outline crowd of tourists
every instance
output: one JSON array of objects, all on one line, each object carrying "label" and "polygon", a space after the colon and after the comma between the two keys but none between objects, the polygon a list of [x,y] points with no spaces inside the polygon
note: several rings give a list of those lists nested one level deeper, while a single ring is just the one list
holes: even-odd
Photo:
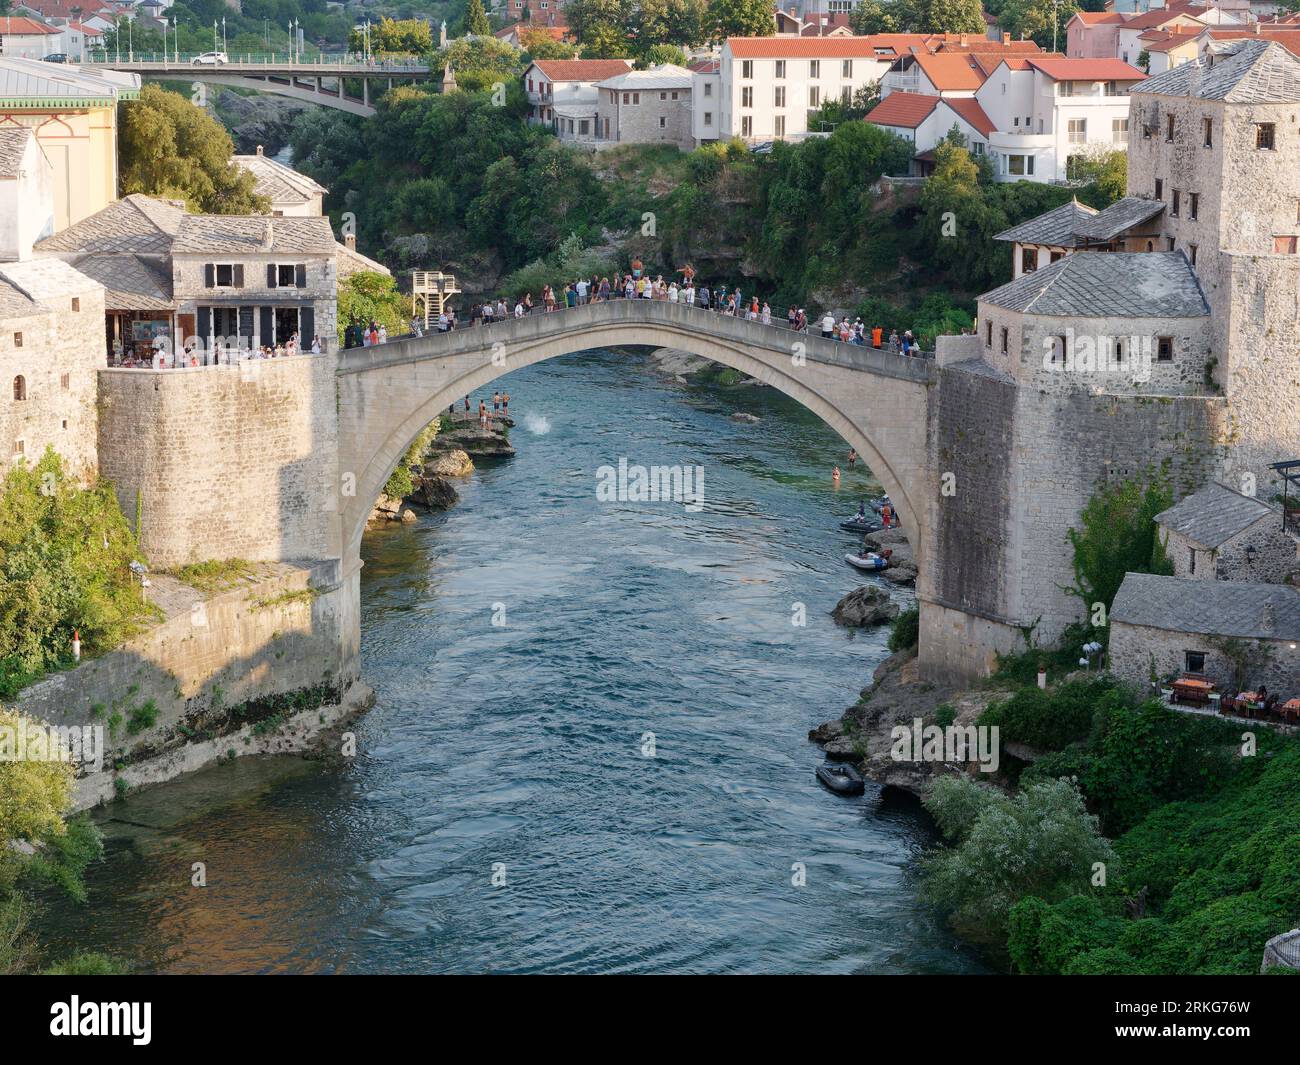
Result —
[{"label": "crowd of tourists", "polygon": [[[503,297],[474,304],[469,311],[470,325],[487,324],[512,318],[519,319],[535,313],[547,313],[620,299],[648,299],[683,305],[768,325],[779,324],[769,302],[753,293],[745,293],[741,286],[710,286],[688,265],[677,270],[670,279],[647,274],[635,259],[627,272],[578,278],[558,288],[545,283],[537,297],[527,291],[510,302]],[[827,313],[810,319],[805,308],[790,305],[783,319],[787,328],[796,332],[811,333],[844,343],[890,350],[911,356],[921,356],[921,346],[911,331],[866,325],[860,316],[852,319]],[[454,321],[445,326],[440,320],[440,331],[456,327]]]}]

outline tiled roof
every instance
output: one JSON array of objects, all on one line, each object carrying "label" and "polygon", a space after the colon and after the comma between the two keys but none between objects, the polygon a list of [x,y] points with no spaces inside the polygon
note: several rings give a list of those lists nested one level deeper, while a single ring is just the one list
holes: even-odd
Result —
[{"label": "tiled roof", "polygon": [[39,252],[54,252],[167,254],[185,216],[184,209],[168,202],[133,193],[111,204],[68,228],[38,242],[34,248]]},{"label": "tiled roof", "polygon": [[533,63],[551,82],[597,82],[626,72],[631,69],[631,61],[623,59],[577,59],[575,60],[540,60]]},{"label": "tiled roof", "polygon": [[74,264],[77,271],[101,283],[105,289],[105,308],[109,310],[175,310],[171,274],[159,264],[147,262],[141,256],[126,254],[94,254],[77,259]]},{"label": "tiled roof", "polygon": [[1140,70],[1117,58],[1048,58],[1029,56],[1026,61],[1030,66],[1056,81],[1069,80],[1083,81],[1142,80],[1147,76]]},{"label": "tiled roof", "polygon": [[[744,59],[796,59],[877,58],[877,49],[892,51],[894,55],[904,54],[910,46],[924,47],[928,38],[922,34],[880,34],[882,35],[847,37],[788,37],[728,38],[726,44],[734,57]],[[878,57],[887,60],[889,54]]]},{"label": "tiled roof", "polygon": [[1161,53],[1169,51],[1175,48],[1195,43],[1201,31],[1195,30],[1188,32],[1173,32],[1161,30],[1155,30],[1141,34],[1139,38],[1146,51]]},{"label": "tiled roof", "polygon": [[985,74],[971,56],[961,53],[917,53],[912,58],[915,64],[919,66],[934,87],[940,91],[961,91],[978,89],[986,79]]},{"label": "tiled roof", "polygon": [[1163,26],[1181,16],[1187,18],[1197,18],[1199,13],[1203,13],[1204,9],[1193,9],[1187,5],[1177,4],[1164,8],[1154,9],[1125,20],[1124,28],[1141,30]]},{"label": "tiled roof", "polygon": [[1123,253],[1075,252],[1046,267],[1023,274],[1020,278],[980,297],[982,302],[1024,313],[1056,317],[1185,318],[1208,316],[1209,309],[1196,277],[1182,252]]},{"label": "tiled roof", "polygon": [[1300,56],[1300,25],[1287,28],[1270,29],[1264,28],[1257,31],[1253,29],[1232,30],[1214,27],[1202,32],[1210,40],[1256,39],[1274,41],[1282,45],[1295,55]]},{"label": "tiled roof", "polygon": [[1186,497],[1174,506],[1156,515],[1155,522],[1187,538],[1199,546],[1209,549],[1215,548],[1264,518],[1275,516],[1280,524],[1280,513],[1256,498],[1243,495],[1220,483],[1213,483]]},{"label": "tiled roof", "polygon": [[1059,207],[995,235],[996,240],[1071,248],[1079,243],[1077,232],[1079,226],[1097,214],[1096,210],[1073,199]]},{"label": "tiled roof", "polygon": [[1300,101],[1300,59],[1280,44],[1266,40],[1246,38],[1239,40],[1209,42],[1206,53],[1200,59],[1186,62],[1147,79],[1134,92],[1220,100],[1231,103],[1280,103]]},{"label": "tiled roof", "polygon": [[0,277],[0,320],[26,317],[45,312],[41,306],[20,290]]},{"label": "tiled roof", "polygon": [[936,95],[897,91],[891,93],[866,115],[865,120],[876,125],[903,128],[916,128],[934,109],[942,98]]},{"label": "tiled roof", "polygon": [[39,60],[3,56],[0,60],[0,105],[21,109],[27,100],[57,100],[64,106],[74,106],[81,101],[88,107],[100,107],[137,94],[140,87],[140,75],[107,70],[92,70],[71,65],[47,63]]},{"label": "tiled roof", "polygon": [[629,70],[599,81],[598,85],[603,88],[618,90],[640,91],[691,88],[693,81],[692,73],[685,68],[672,64],[664,64],[645,70]]},{"label": "tiled roof", "polygon": [[29,141],[33,135],[32,130],[25,126],[0,126],[0,177],[9,178],[17,177]]},{"label": "tiled roof", "polygon": [[996,126],[987,115],[979,102],[975,98],[951,97],[944,100],[945,105],[957,113],[971,126],[986,138],[996,131]]},{"label": "tiled roof", "polygon": [[1300,640],[1300,589],[1289,585],[1203,580],[1148,574],[1128,573],[1112,603],[1110,622],[1181,632],[1229,637]]},{"label": "tiled roof", "polygon": [[978,53],[973,57],[986,75],[990,75],[999,66],[1005,63],[1009,70],[1018,71],[1027,71],[1032,69],[1029,62],[1030,59],[1066,58],[1062,53],[1041,52],[1032,56],[991,53]]},{"label": "tiled roof", "polygon": [[719,72],[720,68],[720,60],[716,57],[707,57],[709,58],[698,59],[693,61],[688,64],[688,69],[694,73],[707,74],[715,74]]},{"label": "tiled roof", "polygon": [[251,172],[255,178],[255,193],[268,197],[274,203],[290,201],[307,202],[317,195],[324,195],[329,191],[309,177],[259,152],[257,154],[232,156],[232,162]]},{"label": "tiled roof", "polygon": [[328,219],[323,217],[283,217],[204,215],[185,215],[172,247],[173,254],[241,253],[248,254],[305,253],[335,253],[336,243]]},{"label": "tiled roof", "polygon": [[1085,221],[1081,221],[1075,232],[1079,236],[1093,242],[1110,241],[1128,229],[1151,220],[1163,211],[1165,206],[1163,201],[1146,199],[1127,195]]},{"label": "tiled roof", "polygon": [[1125,16],[1118,12],[1096,12],[1076,11],[1072,18],[1077,19],[1085,25],[1114,24],[1121,24],[1126,21]]},{"label": "tiled roof", "polygon": [[0,264],[0,276],[32,300],[45,301],[70,294],[96,290],[100,287],[96,281],[82,274],[72,266],[60,259],[34,259],[25,261]]},{"label": "tiled roof", "polygon": [[0,20],[0,35],[12,35],[16,36],[29,35],[39,36],[56,35],[61,31],[57,28],[50,26],[31,18],[3,16]]},{"label": "tiled roof", "polygon": [[337,276],[340,281],[353,274],[360,272],[374,272],[390,276],[391,271],[384,265],[341,243],[337,244],[336,270]]}]

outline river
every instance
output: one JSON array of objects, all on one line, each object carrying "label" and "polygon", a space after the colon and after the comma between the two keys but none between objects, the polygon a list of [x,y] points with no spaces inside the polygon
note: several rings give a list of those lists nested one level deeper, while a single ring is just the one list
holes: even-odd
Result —
[{"label": "river", "polygon": [[[768,388],[684,388],[656,377],[642,357],[592,351],[517,371],[500,382],[511,394],[517,457],[479,465],[453,510],[367,535],[362,585],[363,671],[378,700],[356,727],[359,756],[347,767],[287,758],[232,762],[115,803],[99,814],[107,856],[88,873],[88,904],[56,903],[43,934],[53,953],[102,949],[143,970],[170,972],[978,972],[984,967],[916,898],[914,858],[934,837],[914,802],[871,788],[858,800],[829,795],[812,776],[820,757],[806,730],[850,704],[886,654],[885,631],[849,631],[832,624],[828,611],[858,580],[841,558],[852,541],[833,522],[875,485],[844,461],[847,446],[814,416]],[[620,461],[704,467],[704,509],[694,513],[675,503],[597,502],[595,469]],[[736,409],[758,415],[757,425],[730,420]],[[837,494],[829,481],[836,462],[846,475]],[[192,886],[200,862],[207,886]]]}]

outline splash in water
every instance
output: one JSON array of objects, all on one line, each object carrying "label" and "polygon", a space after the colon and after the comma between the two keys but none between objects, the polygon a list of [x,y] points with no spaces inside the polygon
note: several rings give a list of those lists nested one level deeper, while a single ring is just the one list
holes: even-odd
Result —
[{"label": "splash in water", "polygon": [[524,420],[524,424],[528,431],[535,435],[546,435],[551,430],[551,424],[547,418],[534,414],[528,414]]}]

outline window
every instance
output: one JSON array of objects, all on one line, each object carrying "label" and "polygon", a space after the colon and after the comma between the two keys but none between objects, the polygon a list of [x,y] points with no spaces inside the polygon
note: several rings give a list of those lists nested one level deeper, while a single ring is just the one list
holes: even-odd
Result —
[{"label": "window", "polygon": [[1209,148],[1213,147],[1213,123],[1211,118],[1202,118],[1203,140],[1204,147]]},{"label": "window", "polygon": [[1181,196],[1180,190],[1174,189],[1171,192],[1171,202],[1170,213],[1172,217],[1179,217]]},{"label": "window", "polygon": [[663,92],[660,92],[659,97],[661,102],[666,102],[668,97],[667,96],[667,91]]},{"label": "window", "polygon": [[742,63],[742,68],[741,75],[744,80],[752,79],[753,75],[753,64],[752,60],[744,60]]},{"label": "window", "polygon": [[[267,264],[267,288],[306,288],[306,264]],[[569,132],[573,132],[573,125],[570,119]]]},{"label": "window", "polygon": [[850,58],[842,61],[842,78],[853,78],[853,62]]},{"label": "window", "polygon": [[1112,355],[1114,363],[1117,366],[1123,363],[1124,355],[1123,341],[1119,339],[1114,340]]},{"label": "window", "polygon": [[776,60],[774,66],[774,78],[779,79],[784,79],[786,75],[786,64],[784,60]]},{"label": "window", "polygon": [[1174,139],[1175,127],[1175,117],[1172,113],[1166,116],[1166,141],[1171,143]]},{"label": "window", "polygon": [[774,119],[774,134],[776,138],[783,139],[785,135],[785,115],[777,115]]},{"label": "window", "polygon": [[[1205,662],[1206,656],[1204,652],[1184,651],[1184,672],[1191,673],[1203,673],[1205,668]],[[1195,552],[1193,548],[1192,553],[1193,559],[1192,572],[1194,572],[1194,558]]]},{"label": "window", "polygon": [[1050,262],[1054,263],[1058,261],[1062,258],[1064,253],[1056,251],[1050,252]]},{"label": "window", "polygon": [[630,105],[630,93],[624,92],[622,101],[623,105]]},{"label": "window", "polygon": [[1167,248],[1166,250],[1171,252],[1176,250],[1176,238],[1172,237],[1166,237],[1167,243]]},{"label": "window", "polygon": [[808,106],[811,108],[818,108],[820,105],[820,90],[819,86],[809,86]]},{"label": "window", "polygon": [[1021,253],[1022,257],[1021,262],[1022,272],[1031,272],[1036,269],[1037,257],[1037,253],[1035,249],[1031,248],[1023,248]]},{"label": "window", "polygon": [[1199,193],[1189,193],[1189,215],[1192,220],[1197,220],[1199,216]]},{"label": "window", "polygon": [[712,112],[704,112],[703,117],[703,125],[706,127],[711,127],[713,123],[713,117]]},{"label": "window", "polygon": [[70,389],[70,373],[63,373],[60,378],[60,383],[61,389],[66,391]]},{"label": "window", "polygon": [[25,379],[23,375],[18,375],[13,380],[13,384],[12,388],[13,394],[14,401],[25,401],[27,398],[27,392]]},{"label": "window", "polygon": [[14,441],[14,457],[20,457],[25,455],[25,440],[21,438]]},{"label": "window", "polygon": [[23,345],[23,336],[22,332],[15,332],[13,335],[14,348],[21,348]]},{"label": "window", "polygon": [[1008,330],[1006,327],[1002,327],[1000,331],[1001,352],[1004,354],[1008,353],[1009,347],[1009,339]]},{"label": "window", "polygon": [[703,86],[703,95],[706,97],[712,97],[713,82],[706,82]]},{"label": "window", "polygon": [[1122,144],[1128,144],[1129,121],[1126,117],[1121,119],[1114,119],[1112,122],[1112,139],[1113,143]]},{"label": "window", "polygon": [[243,288],[244,284],[244,264],[215,264],[209,263],[204,266],[205,278],[205,288],[219,287]]},{"label": "window", "polygon": [[1154,198],[1157,200],[1162,200],[1164,188],[1163,183],[1163,179],[1159,178],[1155,178],[1155,183]]},{"label": "window", "polygon": [[750,86],[744,86],[742,89],[741,106],[747,108],[753,107],[753,88]]},{"label": "window", "polygon": [[81,308],[80,305],[80,299],[77,297],[71,297],[71,310],[74,312],[79,312]]},{"label": "window", "polygon": [[640,101],[640,92],[632,92],[632,105],[639,105]]},{"label": "window", "polygon": [[1172,361],[1173,357],[1173,338],[1170,336],[1161,336],[1157,338],[1157,361],[1166,362]]},{"label": "window", "polygon": [[980,141],[975,141],[971,146],[971,150],[974,156],[981,157],[985,154],[986,147],[984,143]]},{"label": "window", "polygon": [[1020,176],[1033,175],[1034,171],[1034,156],[1008,155],[1006,159],[1008,174]]},{"label": "window", "polygon": [[665,116],[660,116],[658,121],[659,123],[659,128],[662,129],[666,128],[666,120]]},{"label": "window", "polygon": [[1087,139],[1087,119],[1070,119],[1068,122],[1068,139],[1069,143],[1084,143]]},{"label": "window", "polygon": [[809,62],[809,77],[815,79],[820,77],[820,64],[819,60],[813,60]]},{"label": "window", "polygon": [[1294,235],[1279,235],[1274,237],[1274,253],[1292,255],[1297,254],[1298,237]]},{"label": "window", "polygon": [[752,135],[752,120],[751,116],[742,116],[741,121],[741,133],[742,137],[748,137]]},{"label": "window", "polygon": [[61,422],[61,429],[66,430],[68,427],[68,419],[64,418]]},{"label": "window", "polygon": [[785,104],[786,95],[784,86],[776,86],[774,89],[774,106],[778,108],[783,108]]},{"label": "window", "polygon": [[588,136],[590,132],[590,120],[584,120],[579,121],[579,134],[582,136]]},{"label": "window", "polygon": [[841,95],[841,101],[846,107],[852,104],[852,87],[848,85],[842,86]]},{"label": "window", "polygon": [[1063,335],[1058,335],[1051,338],[1051,352],[1049,357],[1049,361],[1054,364],[1060,363],[1064,364],[1067,344],[1067,338]]},{"label": "window", "polygon": [[992,332],[993,326],[991,321],[986,323],[986,347],[991,349],[992,345]]},{"label": "window", "polygon": [[1275,127],[1273,123],[1258,123],[1256,126],[1256,148],[1262,150],[1274,150],[1275,146]]},{"label": "window", "polygon": [[1198,246],[1195,244],[1189,244],[1188,247],[1189,260],[1191,266],[1195,267],[1197,263],[1197,258]]}]

